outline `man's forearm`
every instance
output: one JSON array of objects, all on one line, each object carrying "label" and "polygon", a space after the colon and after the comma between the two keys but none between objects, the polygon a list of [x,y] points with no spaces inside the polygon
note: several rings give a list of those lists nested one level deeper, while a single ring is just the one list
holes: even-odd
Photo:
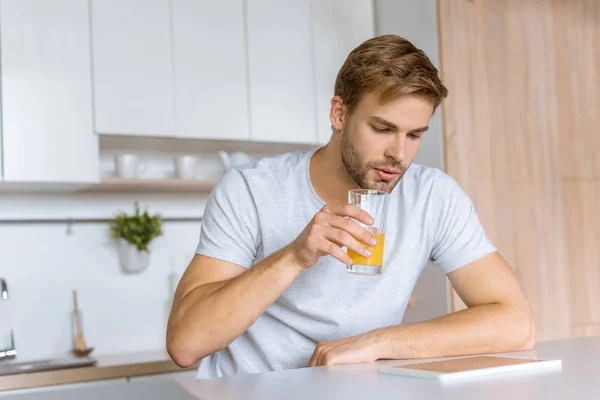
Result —
[{"label": "man's forearm", "polygon": [[530,313],[519,308],[501,304],[487,304],[452,313],[429,321],[413,324],[408,324],[381,329],[371,332],[376,337],[378,358],[400,359],[439,357],[517,351],[530,349],[533,345],[535,340],[534,323]]},{"label": "man's forearm", "polygon": [[291,257],[283,250],[271,255],[240,275],[228,281],[211,283],[196,288],[179,300],[176,314],[171,317],[168,342],[174,347],[185,347],[184,351],[177,352],[186,356],[179,359],[179,364],[188,365],[224,347],[245,331],[289,286],[303,269],[293,264]]}]

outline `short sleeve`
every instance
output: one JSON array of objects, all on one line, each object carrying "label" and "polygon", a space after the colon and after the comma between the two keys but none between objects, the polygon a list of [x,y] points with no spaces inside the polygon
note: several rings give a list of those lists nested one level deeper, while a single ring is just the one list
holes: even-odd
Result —
[{"label": "short sleeve", "polygon": [[433,246],[431,254],[431,261],[438,265],[447,273],[451,272],[497,250],[488,238],[481,223],[471,200],[458,184],[448,174],[442,173],[436,180],[433,187],[431,204],[432,208],[430,225],[433,230]]},{"label": "short sleeve", "polygon": [[204,211],[201,227],[201,231],[196,253],[230,262],[250,269],[255,258],[259,241],[259,226],[256,206],[246,180],[239,168],[233,168],[228,171],[211,192]]}]

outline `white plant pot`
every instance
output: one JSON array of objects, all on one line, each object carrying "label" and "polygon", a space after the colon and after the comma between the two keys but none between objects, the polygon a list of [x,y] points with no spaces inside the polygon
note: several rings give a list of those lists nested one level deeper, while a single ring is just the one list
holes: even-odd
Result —
[{"label": "white plant pot", "polygon": [[144,270],[148,267],[150,259],[150,252],[139,251],[136,246],[128,242],[124,239],[120,239],[119,248],[120,263],[123,269],[126,273],[138,273]]}]

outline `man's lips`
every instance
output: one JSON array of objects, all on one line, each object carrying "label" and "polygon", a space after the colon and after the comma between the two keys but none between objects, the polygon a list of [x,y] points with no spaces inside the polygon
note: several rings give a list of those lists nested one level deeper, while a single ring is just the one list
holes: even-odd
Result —
[{"label": "man's lips", "polygon": [[386,168],[384,169],[375,168],[376,171],[380,179],[384,180],[385,181],[393,180],[395,178],[399,175],[399,172],[395,170]]}]

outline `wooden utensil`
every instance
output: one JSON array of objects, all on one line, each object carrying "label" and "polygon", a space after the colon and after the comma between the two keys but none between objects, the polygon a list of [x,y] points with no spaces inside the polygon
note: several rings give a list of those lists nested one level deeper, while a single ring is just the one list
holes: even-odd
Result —
[{"label": "wooden utensil", "polygon": [[75,345],[73,351],[74,354],[78,356],[85,356],[91,353],[93,349],[88,347],[85,341],[81,327],[80,317],[79,313],[77,295],[77,291],[74,289],[73,293],[74,313],[76,326],[76,332]]}]

